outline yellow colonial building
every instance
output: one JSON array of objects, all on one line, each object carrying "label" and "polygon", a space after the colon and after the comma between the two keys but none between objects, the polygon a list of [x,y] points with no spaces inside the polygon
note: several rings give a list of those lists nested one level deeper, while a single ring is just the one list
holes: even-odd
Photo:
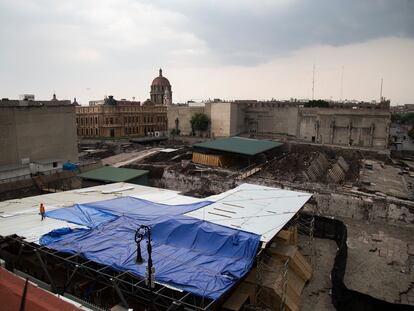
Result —
[{"label": "yellow colonial building", "polygon": [[[96,138],[111,138],[132,137],[155,136],[162,136],[167,134],[167,106],[171,101],[171,87],[168,80],[162,76],[162,72],[160,69],[160,75],[153,80],[151,87],[151,99],[141,103],[139,101],[117,100],[112,96],[109,96],[103,100],[95,101],[91,101],[88,106],[76,106],[76,112],[77,135],[81,137]],[[165,92],[165,96],[161,95],[161,91]],[[159,84],[162,79],[163,85]],[[164,83],[167,87],[164,90]]]}]

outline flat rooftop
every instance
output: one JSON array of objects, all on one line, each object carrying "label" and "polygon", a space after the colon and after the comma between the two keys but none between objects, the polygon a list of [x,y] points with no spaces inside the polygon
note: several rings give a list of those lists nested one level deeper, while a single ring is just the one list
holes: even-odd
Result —
[{"label": "flat rooftop", "polygon": [[271,150],[284,144],[279,142],[274,141],[253,139],[241,137],[229,137],[231,138],[226,138],[208,141],[202,143],[194,144],[193,147],[197,149],[201,149],[219,151],[226,152],[248,156],[252,156]]},{"label": "flat rooftop", "polygon": [[81,178],[91,180],[107,182],[126,182],[136,178],[140,177],[149,173],[149,171],[145,170],[132,169],[126,168],[120,168],[109,166],[105,166],[100,168],[83,173],[79,175]]},{"label": "flat rooftop", "polygon": [[3,107],[34,107],[53,106],[72,106],[72,104],[70,100],[18,100],[10,99],[2,98],[4,99],[0,99],[0,108]]}]

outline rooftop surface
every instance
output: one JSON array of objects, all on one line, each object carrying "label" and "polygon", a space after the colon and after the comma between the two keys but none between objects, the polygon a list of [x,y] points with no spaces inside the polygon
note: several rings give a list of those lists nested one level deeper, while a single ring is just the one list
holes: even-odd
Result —
[{"label": "rooftop surface", "polygon": [[108,166],[103,167],[89,171],[79,175],[81,178],[86,179],[99,181],[110,182],[125,182],[144,175],[148,174],[149,171],[145,170],[141,170],[125,168],[120,168]]},{"label": "rooftop surface", "polygon": [[253,156],[283,145],[282,143],[273,141],[265,140],[260,140],[241,137],[230,137],[221,139],[213,140],[193,145],[193,147],[198,148],[207,149],[245,155],[249,156]]},{"label": "rooftop surface", "polygon": [[24,100],[4,99],[0,99],[0,108],[5,107],[33,107],[54,106],[72,106],[71,100]]},{"label": "rooftop surface", "polygon": [[261,235],[261,240],[266,243],[272,239],[283,227],[302,207],[312,194],[249,184],[244,184],[218,195],[201,199],[182,195],[177,191],[125,183],[112,184],[42,195],[0,202],[0,236],[15,234],[25,237],[28,241],[35,242],[43,235],[55,229],[63,227],[75,228],[80,226],[55,219],[48,218],[40,222],[39,209],[40,202],[44,204],[46,212],[52,210],[77,204],[87,203],[129,196],[154,202],[172,205],[183,204],[191,204],[203,201],[211,201],[215,203],[185,215],[208,221],[228,227]]},{"label": "rooftop surface", "polygon": [[[134,257],[130,251],[134,252],[135,240],[128,238],[133,236],[137,228],[144,223],[152,226],[153,240],[157,241],[153,251],[164,256],[154,256],[154,263],[159,268],[156,281],[214,300],[219,298],[234,285],[235,281],[243,276],[251,267],[261,241],[265,243],[270,241],[301,208],[312,195],[309,194],[250,184],[244,184],[221,194],[200,199],[184,196],[174,191],[123,183],[116,183],[108,185],[93,187],[27,198],[0,202],[0,236],[17,235],[29,242],[34,242],[58,251],[79,253],[78,247],[89,250],[82,253],[82,257],[94,262],[127,271],[133,263],[135,275],[143,276],[145,267],[136,266]],[[53,229],[82,227],[82,230],[61,230],[62,236],[56,239],[56,232],[49,234]],[[42,220],[38,213],[40,203],[44,203],[47,218]],[[112,249],[116,245],[120,250],[116,252],[124,256],[113,259]],[[229,279],[223,272],[229,267],[229,272],[236,279]],[[191,265],[179,265],[180,260],[195,262]],[[106,236],[99,233],[104,226]],[[202,254],[199,250],[205,250],[209,255]],[[187,275],[196,276],[189,281]],[[215,271],[216,277],[207,271]],[[234,264],[235,259],[239,263],[240,267]],[[187,211],[201,211],[195,214]],[[207,204],[211,209],[203,209]],[[216,259],[212,260],[213,253]]]}]

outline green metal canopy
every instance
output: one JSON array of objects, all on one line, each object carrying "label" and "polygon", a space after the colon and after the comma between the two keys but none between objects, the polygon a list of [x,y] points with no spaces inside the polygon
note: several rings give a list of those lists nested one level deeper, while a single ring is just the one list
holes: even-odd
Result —
[{"label": "green metal canopy", "polygon": [[219,151],[245,155],[249,156],[253,156],[280,146],[284,143],[266,140],[260,140],[241,137],[229,137],[231,138],[218,139],[192,145],[195,149],[203,149]]},{"label": "green metal canopy", "polygon": [[100,168],[83,173],[79,175],[81,178],[86,179],[99,181],[110,182],[125,182],[142,176],[148,174],[149,171],[145,170],[141,170],[125,168],[118,168],[109,166],[105,166]]}]

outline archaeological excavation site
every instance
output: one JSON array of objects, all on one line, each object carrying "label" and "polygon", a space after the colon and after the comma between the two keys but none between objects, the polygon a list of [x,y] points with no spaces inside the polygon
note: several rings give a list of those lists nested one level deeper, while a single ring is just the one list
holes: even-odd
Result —
[{"label": "archaeological excavation site", "polygon": [[[139,310],[149,306],[157,309],[216,310],[411,310],[414,303],[414,237],[413,233],[414,215],[413,195],[414,162],[377,151],[243,137],[232,137],[223,139],[195,141],[172,140],[144,145],[133,143],[121,146],[101,145],[89,146],[83,157],[86,164],[75,171],[63,171],[57,176],[40,175],[23,183],[15,182],[2,189],[0,224],[2,265],[21,277],[9,290],[23,289],[25,278],[39,288],[66,297],[80,307],[93,310],[122,310],[127,307]],[[40,220],[37,212],[40,203],[45,207],[45,220]],[[4,278],[12,278],[4,271]]]}]

